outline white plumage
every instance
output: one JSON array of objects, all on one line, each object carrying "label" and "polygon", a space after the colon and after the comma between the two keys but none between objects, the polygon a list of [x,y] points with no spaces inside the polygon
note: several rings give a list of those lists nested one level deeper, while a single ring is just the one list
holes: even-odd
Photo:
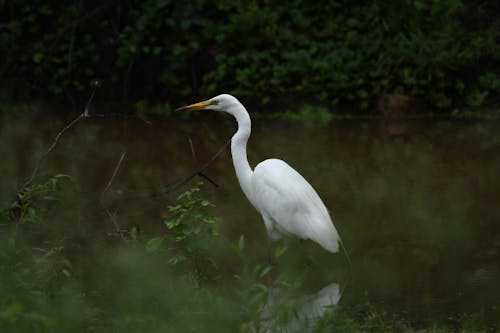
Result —
[{"label": "white plumage", "polygon": [[321,199],[309,183],[295,170],[282,160],[276,159],[269,159],[257,164],[252,177],[253,202],[258,211],[262,214],[268,233],[272,239],[280,239],[282,234],[295,236],[312,240],[318,243],[330,252],[337,252],[339,236],[333,225],[327,210]]},{"label": "white plumage", "polygon": [[183,110],[193,110],[206,109],[226,112],[236,117],[238,128],[231,141],[231,150],[233,162],[238,180],[243,191],[256,209],[262,214],[266,228],[271,239],[279,239],[283,235],[293,235],[305,239],[309,239],[317,243],[330,252],[337,252],[340,239],[324,204],[312,186],[295,170],[282,160],[276,159],[269,159],[260,163],[252,170],[247,160],[246,147],[251,131],[251,122],[248,112],[236,98],[230,95],[222,94],[211,99],[181,108]]}]

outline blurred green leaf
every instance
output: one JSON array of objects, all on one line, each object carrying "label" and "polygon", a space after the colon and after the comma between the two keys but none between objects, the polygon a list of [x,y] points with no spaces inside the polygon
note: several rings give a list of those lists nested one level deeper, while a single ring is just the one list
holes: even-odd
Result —
[{"label": "blurred green leaf", "polygon": [[164,242],[164,238],[162,237],[156,237],[149,240],[146,245],[146,250],[148,253],[157,252],[162,246]]},{"label": "blurred green leaf", "polygon": [[245,246],[245,238],[243,234],[242,234],[239,239],[238,244],[238,249],[241,251],[243,251]]}]

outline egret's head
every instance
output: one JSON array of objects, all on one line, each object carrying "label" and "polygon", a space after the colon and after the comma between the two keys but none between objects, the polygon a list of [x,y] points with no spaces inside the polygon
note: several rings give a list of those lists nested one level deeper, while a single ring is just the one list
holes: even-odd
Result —
[{"label": "egret's head", "polygon": [[208,100],[182,107],[176,110],[184,110],[191,111],[208,109],[206,110],[222,111],[231,113],[231,110],[235,107],[241,105],[241,104],[235,97],[228,94],[222,94]]}]

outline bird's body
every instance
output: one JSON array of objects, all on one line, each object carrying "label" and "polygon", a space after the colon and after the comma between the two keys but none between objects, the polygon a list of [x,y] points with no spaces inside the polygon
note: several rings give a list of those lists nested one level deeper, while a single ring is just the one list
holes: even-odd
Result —
[{"label": "bird's body", "polygon": [[260,212],[263,217],[266,228],[271,239],[278,239],[285,235],[293,235],[305,239],[309,239],[317,243],[330,252],[337,252],[340,239],[324,204],[312,186],[294,169],[285,162],[278,159],[268,159],[261,162],[252,170],[247,159],[246,147],[251,131],[251,122],[249,114],[242,104],[234,96],[223,94],[206,101],[190,105],[181,109],[193,110],[204,109],[210,109],[229,113],[235,117],[238,124],[238,129],[231,141],[231,152],[234,166],[241,188],[254,207]]},{"label": "bird's body", "polygon": [[338,252],[338,234],[333,225],[327,210],[321,199],[309,183],[295,170],[282,160],[276,159],[268,159],[258,164],[255,168],[252,180],[253,204],[262,215],[269,235],[273,239],[279,239],[283,235],[293,235],[303,238],[310,239],[318,243],[330,252]]}]

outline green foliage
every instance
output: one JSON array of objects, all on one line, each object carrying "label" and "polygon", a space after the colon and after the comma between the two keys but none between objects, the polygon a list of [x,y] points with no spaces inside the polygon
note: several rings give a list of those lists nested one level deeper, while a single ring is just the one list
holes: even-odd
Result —
[{"label": "green foliage", "polygon": [[164,215],[163,222],[167,229],[166,235],[150,239],[146,245],[147,252],[155,252],[163,249],[168,251],[170,255],[169,263],[175,265],[190,260],[199,270],[199,265],[200,261],[208,262],[215,267],[215,263],[211,258],[209,254],[211,243],[218,234],[216,227],[217,218],[208,214],[207,209],[214,206],[211,202],[199,196],[200,187],[193,187],[180,194],[177,198],[179,204],[168,206],[168,214]]},{"label": "green foliage", "polygon": [[[270,115],[264,114],[260,117],[264,118],[268,117],[274,119],[280,119],[289,120],[300,121],[304,123],[308,126],[328,125],[332,121],[334,117],[332,113],[328,109],[324,107],[317,107],[307,104],[305,104],[297,110],[289,111],[280,111],[274,112]],[[255,118],[255,120],[259,118],[258,114]]]},{"label": "green foliage", "polygon": [[[327,104],[345,103],[365,108],[375,99],[385,92],[404,93],[424,99],[438,107],[449,107],[454,99],[459,100],[464,98],[470,89],[478,84],[479,76],[488,72],[482,68],[472,78],[467,72],[467,83],[459,80],[466,68],[484,58],[498,60],[498,47],[494,41],[498,33],[493,26],[487,27],[478,34],[466,29],[461,17],[465,11],[472,10],[458,1],[424,3],[420,2],[372,2],[362,5],[348,5],[338,2],[328,5],[305,4],[299,1],[282,7],[262,2],[254,2],[247,5],[235,5],[225,11],[235,25],[224,25],[218,39],[218,48],[222,50],[216,59],[218,65],[214,72],[207,74],[207,81],[216,81],[223,77],[227,81],[237,81],[235,93],[239,95],[257,94],[269,98],[277,98],[282,95],[316,99]],[[470,88],[460,92],[454,88],[458,81]],[[496,90],[492,84],[487,89]],[[243,33],[246,38],[239,38]],[[239,52],[228,52],[235,49]]]},{"label": "green foliage", "polygon": [[[24,215],[17,219],[18,223],[9,223],[0,225],[0,293],[2,297],[0,301],[0,331],[5,332],[44,332],[69,330],[73,331],[79,328],[82,323],[95,317],[95,312],[84,304],[82,295],[72,287],[78,276],[77,270],[68,255],[66,243],[53,237],[45,240],[32,239],[34,228],[39,232],[48,228],[47,211],[43,209],[52,199],[45,199],[48,193],[55,197],[59,191],[54,180],[64,176],[54,176],[45,184],[35,184],[23,191],[23,200],[29,198],[30,203]],[[36,225],[29,225],[30,222],[36,222]]]},{"label": "green foliage", "polygon": [[170,109],[187,101],[224,92],[233,93],[250,102],[262,104],[288,101],[289,106],[297,106],[297,100],[325,105],[330,108],[340,104],[368,111],[382,95],[395,93],[409,95],[438,108],[450,108],[458,106],[478,107],[497,102],[500,86],[498,40],[500,27],[495,1],[483,1],[479,7],[475,2],[450,1],[375,1],[363,3],[336,1],[327,4],[303,1],[280,3],[268,1],[232,2],[227,0],[182,2],[168,0],[124,1],[106,1],[96,4],[25,1],[4,3],[0,8],[5,19],[0,31],[0,70],[3,93],[29,90],[31,94],[61,98],[87,97],[94,82],[100,82],[103,98],[167,101],[166,109]]},{"label": "green foliage", "polygon": [[11,205],[3,214],[10,215],[10,219],[15,219],[19,223],[40,223],[41,219],[39,211],[41,209],[46,209],[46,203],[59,201],[59,197],[57,195],[59,188],[59,181],[62,179],[68,179],[69,175],[59,174],[50,177],[45,183],[36,183],[23,189],[17,194],[17,198]]}]

